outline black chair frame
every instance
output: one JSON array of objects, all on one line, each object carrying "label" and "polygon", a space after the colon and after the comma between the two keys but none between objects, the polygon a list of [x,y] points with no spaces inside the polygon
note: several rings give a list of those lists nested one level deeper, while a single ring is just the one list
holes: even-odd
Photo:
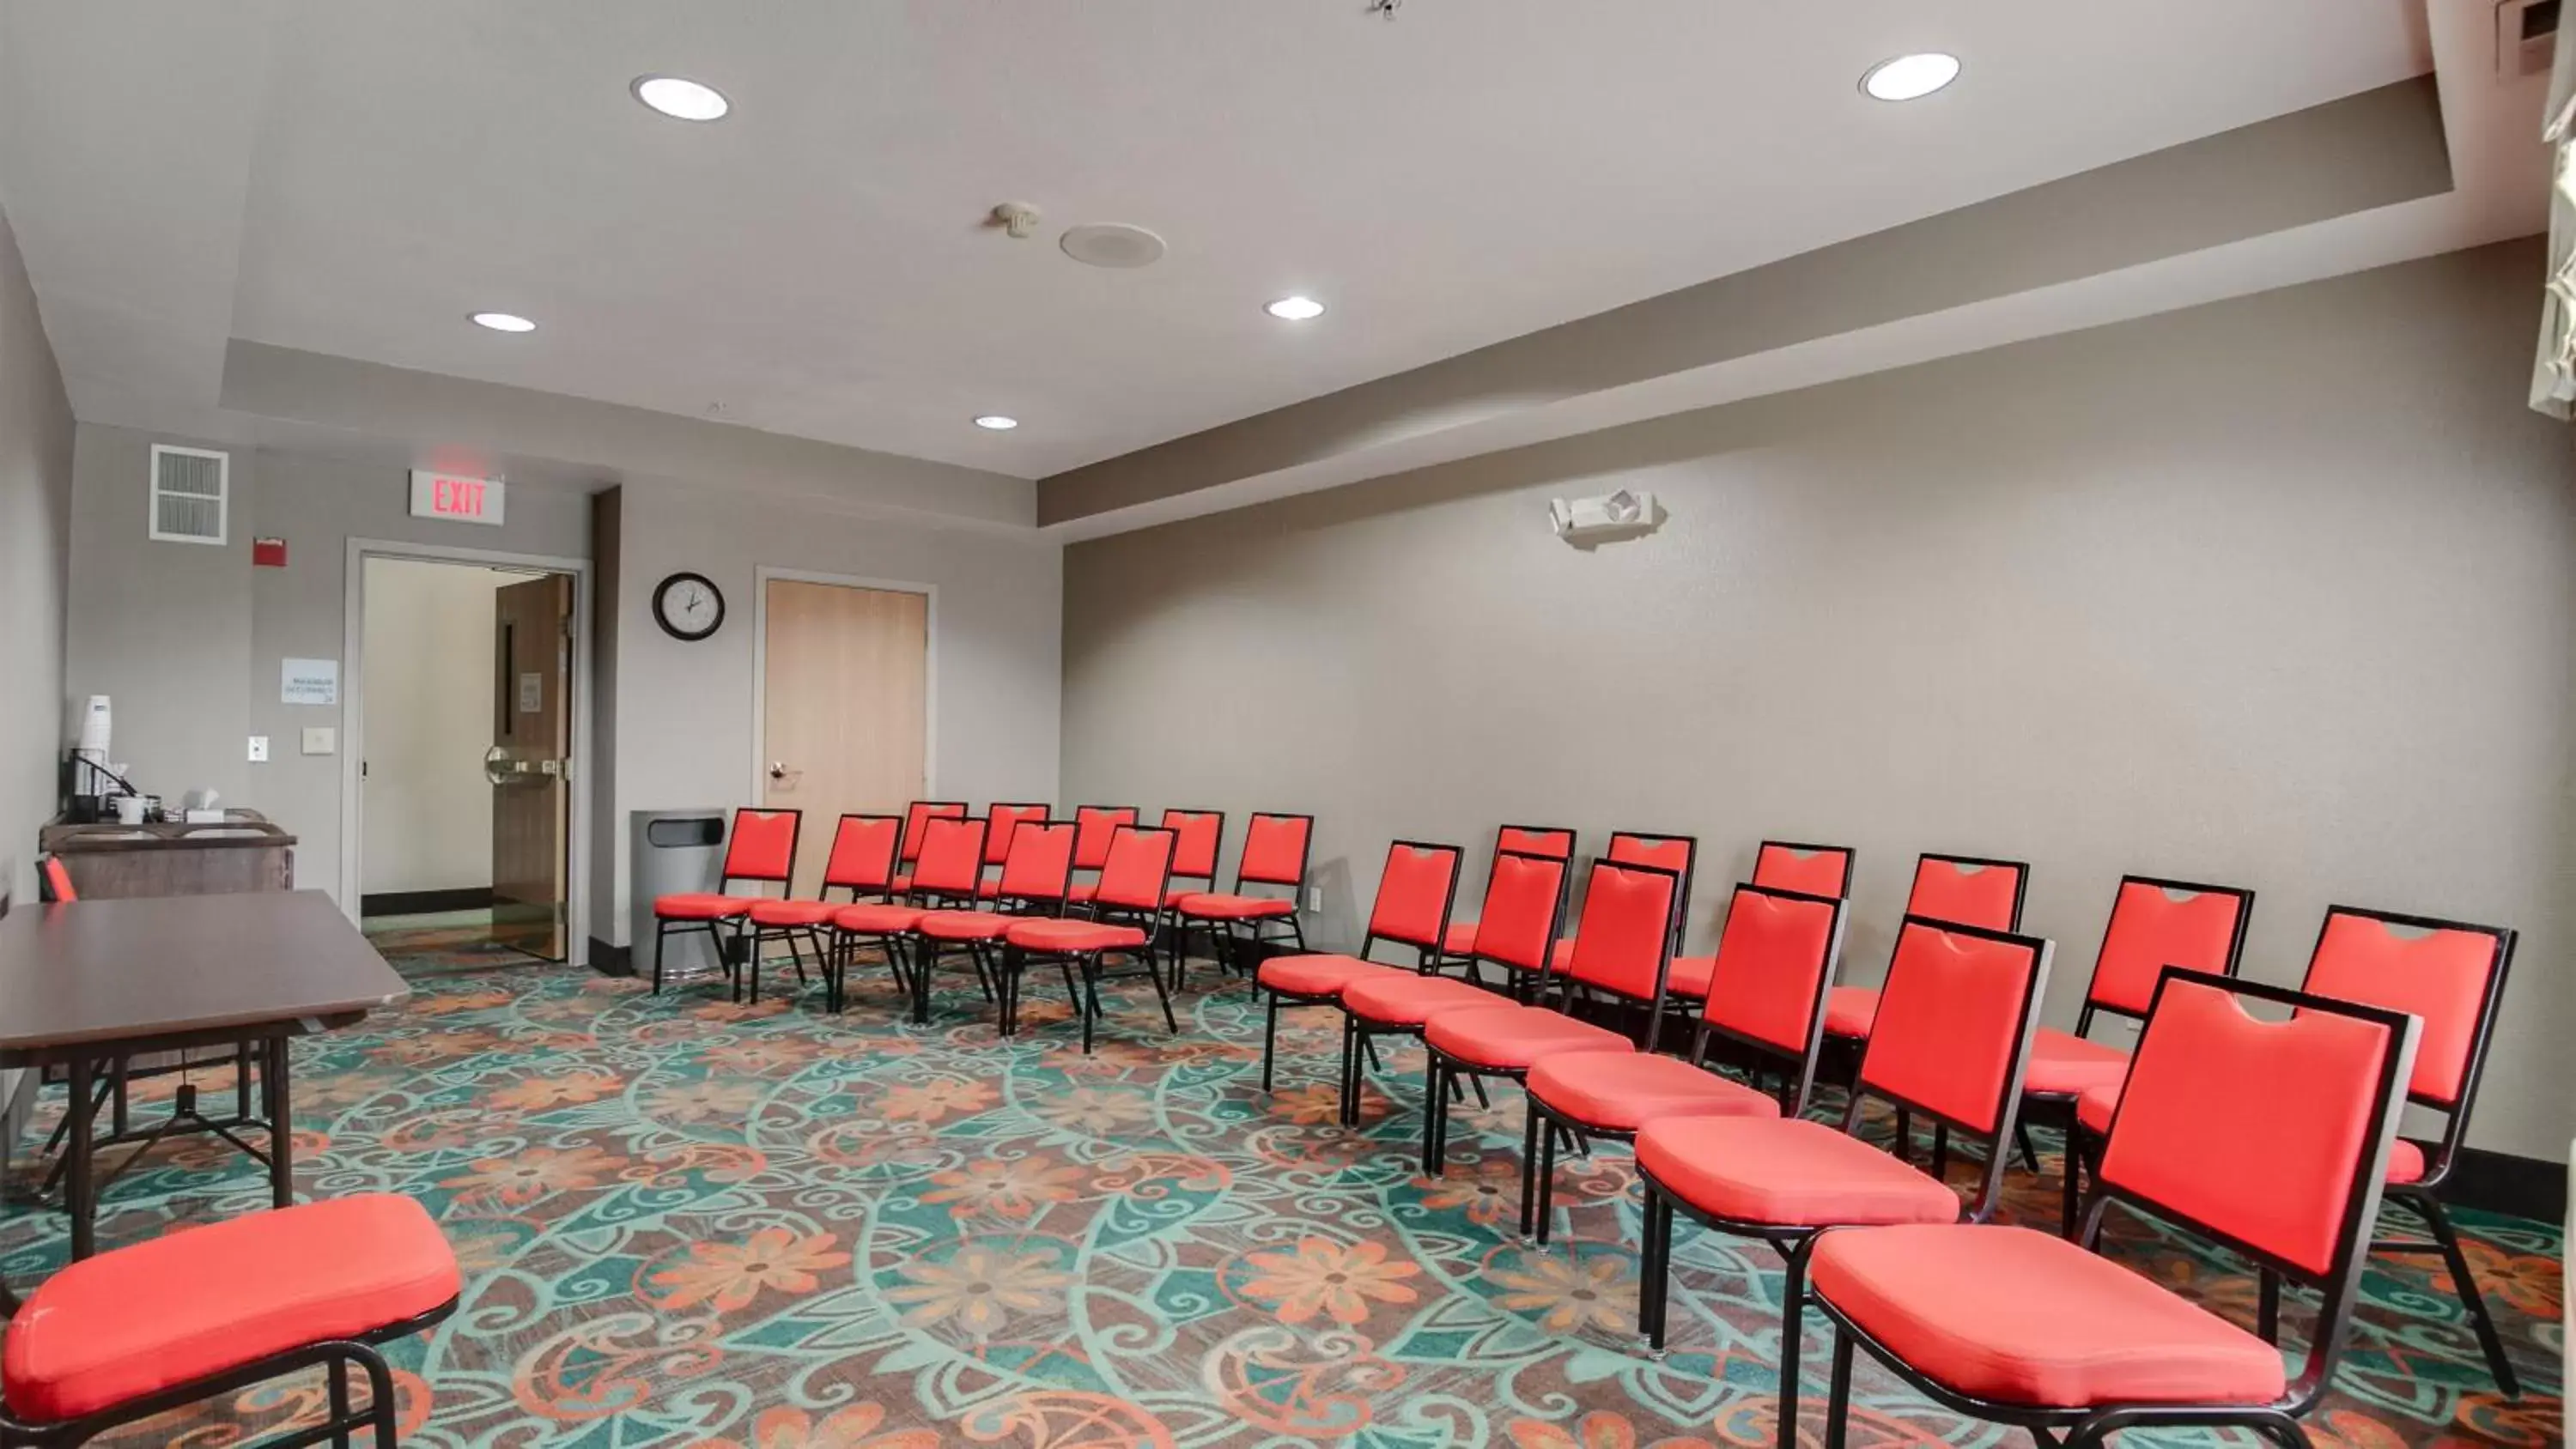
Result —
[{"label": "black chair frame", "polygon": [[[730,985],[729,999],[742,1001],[746,960],[756,980],[757,952],[749,949],[753,936],[747,913],[730,918],[666,919],[656,912],[652,994],[659,995],[664,985],[663,944],[671,935],[704,929]],[[720,876],[715,894],[730,894],[729,886],[738,881],[760,885],[777,884],[784,895],[789,888],[800,846],[803,812],[797,808],[737,807],[725,844],[728,853],[745,814],[789,814],[791,818],[787,876],[727,873]]]}]

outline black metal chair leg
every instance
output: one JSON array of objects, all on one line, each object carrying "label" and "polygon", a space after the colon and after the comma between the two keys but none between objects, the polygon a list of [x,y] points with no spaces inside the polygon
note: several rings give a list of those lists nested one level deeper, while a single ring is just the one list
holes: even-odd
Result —
[{"label": "black metal chair leg", "polygon": [[2267,1267],[2258,1270],[2257,1335],[2267,1343],[2277,1345],[2279,1341],[2279,1316],[2281,1280],[2275,1271]]},{"label": "black metal chair leg", "polygon": [[1543,1248],[1548,1244],[1552,1215],[1553,1174],[1556,1161],[1556,1132],[1542,1132],[1536,1181],[1537,1211],[1534,1240]]},{"label": "black metal chair leg", "polygon": [[[1265,992],[1266,1002],[1262,1079],[1262,1089],[1266,1094],[1273,1091],[1276,1026],[1280,1000],[1275,992]],[[1149,946],[1148,971],[1154,969]]]},{"label": "black metal chair leg", "polygon": [[[1153,982],[1161,1009],[1166,1019],[1168,1032],[1177,1036],[1178,1026],[1169,993],[1164,988],[1159,978],[1154,978]],[[1152,978],[1150,970],[1146,974]]]},{"label": "black metal chair leg", "polygon": [[1854,1349],[1853,1341],[1837,1327],[1835,1334],[1825,1442],[1826,1449],[1846,1449],[1847,1443],[1849,1403]]},{"label": "black metal chair leg", "polygon": [[349,1387],[346,1362],[335,1357],[327,1365],[327,1390],[329,1414],[335,1426],[331,1441],[336,1449],[348,1449],[352,1441],[346,1425],[350,1417]]},{"label": "black metal chair leg", "polygon": [[1522,1159],[1522,1188],[1519,1221],[1520,1237],[1526,1242],[1533,1230],[1534,1208],[1542,1125],[1534,1103],[1525,1103],[1525,1126]]},{"label": "black metal chair leg", "polygon": [[2036,1176],[2040,1171],[2039,1157],[2027,1122],[2016,1123],[2016,1141],[2026,1169]]},{"label": "black metal chair leg", "polygon": [[1799,1370],[1802,1346],[1804,1286],[1807,1245],[1813,1242],[1812,1236],[1784,1255],[1782,1336],[1779,1363],[1778,1442],[1782,1449],[1796,1449],[1800,1398]]},{"label": "black metal chair leg", "polygon": [[1466,1079],[1476,1098],[1480,1107],[1490,1108],[1491,1103],[1480,1076],[1469,1074]]},{"label": "black metal chair leg", "polygon": [[667,933],[667,924],[657,918],[653,951],[652,994],[659,995],[663,989],[664,975],[662,946]]},{"label": "black metal chair leg", "polygon": [[2456,1291],[2468,1315],[2498,1389],[2509,1399],[2520,1399],[2521,1386],[2473,1274],[2460,1247],[2457,1233],[2438,1199],[2427,1192],[2408,1192],[2399,1198],[2428,1223],[2451,1274]]}]

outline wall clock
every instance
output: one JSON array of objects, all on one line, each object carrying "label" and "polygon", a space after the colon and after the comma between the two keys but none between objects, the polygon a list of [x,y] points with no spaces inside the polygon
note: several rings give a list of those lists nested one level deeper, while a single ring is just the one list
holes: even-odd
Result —
[{"label": "wall clock", "polygon": [[652,596],[652,612],[659,626],[674,638],[689,642],[705,640],[720,628],[725,616],[725,603],[719,588],[705,576],[694,572],[676,572],[660,582]]}]

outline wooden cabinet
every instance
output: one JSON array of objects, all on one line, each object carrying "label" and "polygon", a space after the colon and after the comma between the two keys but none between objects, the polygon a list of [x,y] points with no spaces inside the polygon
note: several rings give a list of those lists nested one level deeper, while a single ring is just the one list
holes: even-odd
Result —
[{"label": "wooden cabinet", "polygon": [[231,894],[293,890],[293,853],[297,838],[265,820],[250,817],[218,824],[52,824],[40,830],[39,849],[62,859],[80,898],[92,899]]}]

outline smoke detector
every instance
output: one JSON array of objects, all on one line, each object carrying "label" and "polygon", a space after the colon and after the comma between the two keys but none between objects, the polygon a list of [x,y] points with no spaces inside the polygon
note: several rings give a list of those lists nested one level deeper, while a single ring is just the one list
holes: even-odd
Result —
[{"label": "smoke detector", "polygon": [[1089,224],[1071,228],[1061,237],[1060,246],[1065,254],[1086,265],[1117,269],[1139,268],[1156,262],[1165,254],[1166,244],[1159,235],[1143,228],[1124,224]]}]

